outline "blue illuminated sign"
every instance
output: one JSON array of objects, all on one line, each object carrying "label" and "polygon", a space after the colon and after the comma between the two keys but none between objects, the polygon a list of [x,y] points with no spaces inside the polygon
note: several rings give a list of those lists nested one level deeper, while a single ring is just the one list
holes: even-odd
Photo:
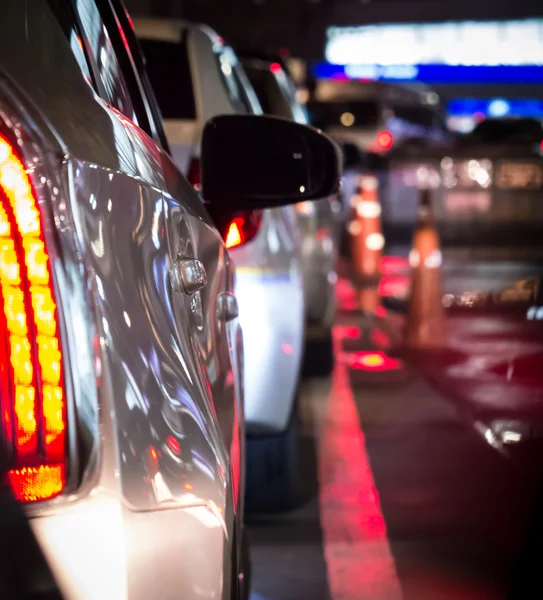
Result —
[{"label": "blue illuminated sign", "polygon": [[[517,117],[524,117],[543,118],[543,101],[535,99],[502,99],[498,98],[494,99],[460,98],[449,101],[447,105],[447,113],[451,116],[456,116],[460,117],[465,116],[482,115],[490,117],[506,116]],[[498,112],[495,111],[498,106]]]},{"label": "blue illuminated sign", "polygon": [[524,66],[501,65],[497,66],[474,66],[431,64],[411,65],[337,65],[324,62],[314,64],[313,75],[318,79],[377,81],[396,83],[419,82],[436,85],[443,84],[530,84],[543,85],[543,66],[536,65]]}]

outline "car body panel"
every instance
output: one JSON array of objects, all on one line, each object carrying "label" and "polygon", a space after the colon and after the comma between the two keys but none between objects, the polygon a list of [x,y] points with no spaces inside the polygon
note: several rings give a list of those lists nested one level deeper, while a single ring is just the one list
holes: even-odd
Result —
[{"label": "car body panel", "polygon": [[[66,598],[148,598],[151,589],[188,597],[229,597],[232,547],[242,508],[243,412],[241,376],[242,342],[238,320],[222,322],[216,309],[219,295],[233,292],[234,274],[228,253],[197,196],[160,147],[128,119],[99,98],[85,80],[64,37],[46,3],[30,4],[7,0],[6,17],[0,24],[0,80],[8,113],[14,130],[21,124],[39,150],[35,168],[47,176],[41,182],[52,190],[51,204],[43,209],[52,214],[46,225],[51,246],[66,356],[64,365],[77,418],[86,418],[92,451],[80,470],[81,483],[65,496],[27,507],[32,523]],[[180,250],[203,262],[209,283],[201,292],[201,311],[195,310],[188,295],[171,290],[170,271]],[[107,580],[102,575],[116,570],[109,589],[99,587]]]},{"label": "car body panel", "polygon": [[299,232],[294,211],[291,206],[290,219],[280,221],[271,218],[266,213],[256,238],[231,252],[236,268],[236,290],[240,311],[240,321],[244,336],[245,374],[244,382],[245,412],[248,433],[252,435],[285,431],[290,418],[298,381],[300,362],[303,352],[302,344],[304,329],[304,295],[300,263],[294,251],[300,245]]}]

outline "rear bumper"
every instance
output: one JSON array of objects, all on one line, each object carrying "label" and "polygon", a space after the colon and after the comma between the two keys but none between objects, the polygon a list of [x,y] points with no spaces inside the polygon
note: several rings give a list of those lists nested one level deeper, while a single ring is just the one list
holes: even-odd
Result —
[{"label": "rear bumper", "polygon": [[223,586],[228,586],[230,582],[223,578],[223,567],[229,559],[225,554],[230,552],[221,519],[204,505],[175,509],[136,512],[130,510],[115,498],[97,491],[97,493],[74,505],[62,507],[57,514],[31,519],[30,523],[50,565],[65,600],[143,600],[156,597],[180,597],[189,600],[203,597],[222,598]]}]

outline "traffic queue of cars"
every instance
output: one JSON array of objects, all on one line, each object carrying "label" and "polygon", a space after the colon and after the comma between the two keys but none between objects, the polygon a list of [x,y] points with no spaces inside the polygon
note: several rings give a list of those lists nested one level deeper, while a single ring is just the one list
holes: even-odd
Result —
[{"label": "traffic queue of cars", "polygon": [[[7,0],[0,31],[0,263],[2,351],[1,438],[11,491],[23,505],[64,598],[246,598],[248,593],[247,544],[243,526],[247,421],[249,434],[265,446],[248,475],[270,493],[265,508],[288,507],[295,497],[297,428],[296,389],[303,349],[305,305],[302,238],[295,205],[329,197],[337,192],[341,171],[339,148],[321,132],[293,121],[260,115],[259,102],[235,57],[214,33],[202,27],[179,26],[179,39],[189,50],[179,60],[163,51],[170,105],[166,104],[157,77],[149,78],[130,18],[119,0],[53,0],[30,4]],[[257,471],[277,471],[269,481]],[[156,96],[167,120],[164,129]]]},{"label": "traffic queue of cars", "polygon": [[[235,294],[239,305],[239,318],[244,338],[244,387],[247,440],[247,507],[256,510],[274,510],[294,505],[299,481],[297,398],[300,369],[304,355],[326,376],[333,366],[331,328],[335,312],[334,288],[336,248],[331,209],[328,218],[321,218],[323,204],[330,208],[330,201],[325,199],[316,203],[308,202],[256,212],[248,211],[237,213],[225,227],[225,243],[236,266]],[[147,70],[163,115],[166,133],[174,161],[197,191],[201,191],[201,145],[204,126],[209,119],[221,114],[263,114],[263,105],[268,113],[307,125],[292,95],[286,99],[288,111],[270,111],[264,95],[256,92],[235,52],[210,27],[181,21],[150,19],[134,19],[135,30],[146,59]],[[318,327],[325,345],[316,352],[304,351],[306,331],[315,338],[314,327]]]}]

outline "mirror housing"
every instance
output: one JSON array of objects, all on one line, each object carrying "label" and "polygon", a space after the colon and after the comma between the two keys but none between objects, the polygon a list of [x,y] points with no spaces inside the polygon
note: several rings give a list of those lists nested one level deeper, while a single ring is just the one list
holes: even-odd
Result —
[{"label": "mirror housing", "polygon": [[202,144],[202,195],[212,214],[235,213],[239,211],[270,208],[327,197],[338,191],[342,168],[341,153],[337,145],[319,130],[284,119],[270,116],[240,115],[222,115],[209,120],[204,128]]}]

